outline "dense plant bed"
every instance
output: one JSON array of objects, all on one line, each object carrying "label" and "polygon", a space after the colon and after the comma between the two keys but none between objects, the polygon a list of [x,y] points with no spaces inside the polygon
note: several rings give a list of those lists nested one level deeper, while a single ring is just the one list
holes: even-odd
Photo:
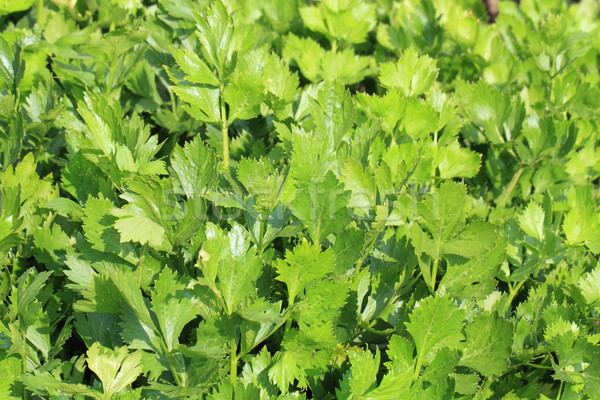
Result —
[{"label": "dense plant bed", "polygon": [[485,5],[478,0],[369,1],[365,0],[216,0],[74,0],[32,1],[2,0],[0,4],[0,399],[453,399],[600,399],[600,228],[598,179],[600,175],[600,35],[598,2],[534,1],[500,2],[496,22],[489,25]]}]

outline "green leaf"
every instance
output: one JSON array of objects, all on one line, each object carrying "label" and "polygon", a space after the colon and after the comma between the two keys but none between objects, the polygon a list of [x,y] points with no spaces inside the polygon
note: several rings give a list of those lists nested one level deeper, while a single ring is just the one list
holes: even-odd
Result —
[{"label": "green leaf", "polygon": [[94,399],[105,400],[106,398],[99,390],[95,390],[79,383],[70,383],[64,382],[54,377],[51,373],[46,371],[42,372],[36,372],[35,375],[25,375],[21,378],[29,390],[31,390],[38,395],[42,395],[59,393],[62,395],[66,393],[72,396],[83,396],[90,397]]},{"label": "green leaf", "polygon": [[139,273],[119,270],[112,274],[111,278],[120,293],[122,307],[121,316],[123,331],[122,335],[125,342],[130,343],[131,348],[151,349],[156,351],[161,348],[160,331],[155,322],[149,310],[149,305],[140,288],[140,282]]},{"label": "green leaf", "polygon": [[210,400],[228,400],[232,399],[241,400],[252,400],[260,398],[260,389],[253,384],[252,383],[246,384],[239,382],[232,384],[230,380],[225,380],[206,398]]},{"label": "green leaf", "polygon": [[[349,284],[344,282],[336,282],[324,280],[313,284],[307,284],[305,298],[299,303],[297,308],[299,315],[298,321],[300,325],[316,326],[329,324],[340,317],[340,311],[345,304],[348,294]],[[283,279],[281,275],[276,279]],[[289,275],[286,281],[290,281]]]},{"label": "green leaf", "polygon": [[461,330],[464,324],[465,314],[465,310],[457,308],[450,298],[446,296],[442,297],[438,296],[436,297],[429,297],[417,303],[410,316],[410,322],[405,324],[407,331],[411,334],[416,346],[418,359],[423,359],[428,356],[431,351],[436,348],[446,347],[456,348],[462,338]]},{"label": "green leaf", "polygon": [[93,266],[104,272],[103,274],[97,274],[91,263],[71,253],[67,253],[65,264],[70,268],[63,271],[72,283],[66,286],[77,291],[84,298],[75,303],[74,310],[81,312],[97,312],[102,313],[117,314],[121,312],[121,302],[122,298],[115,284],[108,274],[115,271],[112,265],[107,266],[99,263]]},{"label": "green leaf", "polygon": [[230,66],[229,62],[231,57],[230,48],[232,44],[233,31],[233,22],[221,0],[214,2],[211,8],[207,10],[204,18],[199,18],[196,32],[199,40],[202,45],[202,52],[205,58],[211,65],[217,69],[219,79],[223,80],[229,72]]},{"label": "green leaf", "polygon": [[406,339],[397,335],[390,336],[387,354],[391,362],[387,369],[394,370],[399,370],[409,368],[413,366],[413,357],[414,349],[411,343]]},{"label": "green leaf", "polygon": [[247,232],[242,226],[235,224],[230,232],[225,232],[210,223],[206,232],[207,239],[203,244],[200,253],[199,266],[209,285],[219,292],[223,299],[227,314],[233,314],[244,299],[256,297],[256,282],[261,272],[262,266],[261,259],[257,257],[256,248],[251,246]]},{"label": "green leaf", "polygon": [[465,186],[449,181],[445,181],[433,194],[428,196],[425,200],[417,204],[416,211],[416,221],[420,222],[428,230],[432,237],[428,237],[418,224],[414,223],[410,229],[411,239],[418,253],[426,253],[431,257],[435,259],[439,259],[445,242],[450,240],[456,234],[465,218],[465,210],[468,198]]},{"label": "green leaf", "polygon": [[111,211],[112,215],[118,218],[114,225],[119,232],[122,242],[133,241],[142,244],[146,244],[162,250],[170,250],[175,241],[174,234],[174,224],[184,216],[181,206],[174,197],[173,183],[171,179],[152,179],[137,178],[127,181],[127,189],[120,197],[129,203],[120,208],[115,208]]},{"label": "green leaf", "polygon": [[61,226],[55,224],[50,227],[46,226],[40,228],[33,232],[33,237],[35,245],[34,255],[39,262],[45,264],[50,269],[60,268],[62,266],[62,262],[65,252],[71,245],[71,241],[69,237],[60,227]]},{"label": "green leaf", "polygon": [[288,291],[288,295],[289,305],[294,304],[297,298],[311,282],[322,279],[332,272],[335,266],[335,259],[332,250],[321,251],[321,246],[318,244],[312,244],[304,240],[292,250],[294,251],[287,250],[285,260],[278,260],[276,268],[278,275],[276,279],[286,284]]},{"label": "green leaf", "polygon": [[173,151],[171,158],[171,165],[181,185],[186,196],[189,198],[202,195],[216,184],[217,174],[217,161],[214,153],[209,152],[208,148],[203,142],[199,135],[182,147],[176,146]]},{"label": "green leaf", "polygon": [[502,91],[490,85],[482,79],[475,84],[471,84],[462,82],[457,83],[457,92],[456,101],[461,111],[473,125],[477,126],[482,128],[485,138],[491,143],[499,144],[509,141],[520,131],[525,114],[524,106],[519,97],[513,97],[506,91]]},{"label": "green leaf", "polygon": [[84,102],[80,102],[78,106],[78,112],[84,120],[88,129],[90,134],[88,137],[92,145],[96,148],[100,150],[106,155],[115,155],[116,147],[113,137],[113,132],[110,126],[103,120],[99,114],[95,113],[93,108],[92,101],[87,95]]},{"label": "green leaf", "polygon": [[394,4],[394,9],[390,16],[389,25],[385,23],[379,23],[377,31],[377,41],[383,46],[397,53],[413,45],[420,51],[435,55],[442,41],[441,34],[443,28],[439,22],[439,11],[432,0],[424,0],[416,2],[405,2]]},{"label": "green leaf", "polygon": [[224,90],[223,97],[229,107],[228,120],[230,124],[236,120],[246,120],[256,117],[260,111],[260,106],[264,100],[264,93],[265,89],[262,77],[255,74],[239,72],[236,71],[231,78],[230,83]]},{"label": "green leaf", "polygon": [[171,351],[179,346],[179,338],[185,326],[190,322],[195,319],[200,312],[201,308],[200,302],[195,298],[190,297],[185,289],[185,285],[179,281],[175,273],[165,268],[154,283],[154,290],[152,296],[152,310],[156,315],[161,332],[167,347],[167,351]]},{"label": "green leaf", "polygon": [[[128,247],[122,244],[121,245],[119,233],[114,227],[118,218],[110,214],[115,205],[109,200],[101,198],[97,199],[89,196],[84,211],[83,224],[83,230],[86,237],[94,249],[105,252],[112,252],[119,253]],[[132,249],[127,250],[132,251]]]},{"label": "green leaf", "polygon": [[228,257],[222,260],[219,264],[217,274],[219,279],[218,286],[229,311],[230,314],[241,301],[245,298],[256,294],[256,281],[261,271],[262,266],[260,260],[256,255],[256,249],[250,246],[248,234],[241,226],[236,224],[228,234],[229,248],[229,252]]},{"label": "green leaf", "polygon": [[282,57],[287,61],[298,65],[303,75],[308,79],[313,82],[338,80],[347,85],[357,83],[364,79],[371,71],[371,60],[369,57],[358,55],[350,48],[344,49],[340,51],[328,51],[322,48],[316,41],[309,37],[300,37],[290,34],[286,39],[282,53]]},{"label": "green leaf", "polygon": [[[17,285],[16,297],[17,303],[17,310],[20,315],[23,315],[29,305],[34,302],[41,290],[52,273],[52,272],[45,271],[40,273],[35,272],[35,268],[31,268],[22,273],[22,274],[19,278]],[[26,282],[31,275],[35,276],[30,282]]]},{"label": "green leaf", "polygon": [[393,132],[397,124],[406,114],[406,101],[402,94],[397,90],[390,90],[381,96],[375,94],[371,95],[363,93],[357,93],[354,98],[360,108],[361,108],[370,116],[375,119],[381,119],[383,128],[389,132]]},{"label": "green leaf", "polygon": [[[369,400],[384,400],[401,396],[410,396],[410,390],[412,382],[412,369],[404,369],[398,371],[392,370],[383,377],[379,386],[363,395],[360,399]],[[426,394],[423,398],[441,398],[438,396],[431,397]],[[348,397],[340,397],[338,393],[338,399],[344,399]],[[412,387],[417,387],[416,385]]]},{"label": "green leaf", "polygon": [[[359,398],[373,388],[377,381],[377,375],[379,370],[380,360],[380,354],[378,350],[374,357],[369,351],[360,349],[354,349],[348,352],[348,356],[351,366],[351,373],[348,379],[348,384],[353,395]],[[344,382],[340,383],[343,387]]]},{"label": "green leaf", "polygon": [[258,160],[242,158],[237,169],[237,177],[247,191],[249,195],[256,198],[255,210],[260,213],[271,212],[279,202],[280,197],[285,196],[284,192],[288,189],[284,186],[286,177],[276,170],[269,160],[262,158]]},{"label": "green leaf", "polygon": [[330,172],[321,180],[316,180],[305,184],[299,185],[296,196],[291,205],[291,209],[295,216],[299,218],[306,227],[313,241],[321,243],[328,235],[338,233],[345,227],[350,220],[349,212],[346,206],[351,196],[351,192],[345,190],[334,175]]},{"label": "green leaf", "polygon": [[409,136],[414,140],[426,138],[431,133],[436,132],[439,124],[439,113],[430,105],[418,99],[403,99],[402,101],[404,110],[398,126],[401,132]]},{"label": "green leaf", "polygon": [[494,279],[506,257],[507,242],[505,237],[499,235],[496,226],[479,222],[472,224],[454,239],[444,246],[444,253],[449,254],[454,254],[464,257],[473,257],[466,261],[462,258],[449,260],[444,276],[439,284],[439,290],[443,291],[451,296],[484,298],[494,290],[496,283]]},{"label": "green leaf", "polygon": [[115,314],[98,313],[90,312],[88,313],[79,313],[75,314],[75,319],[74,326],[78,334],[82,339],[88,348],[97,342],[106,347],[112,347],[123,343],[119,335],[119,317]]},{"label": "green leaf", "polygon": [[83,214],[83,209],[79,204],[72,200],[65,198],[60,197],[53,199],[46,203],[44,207],[54,210],[60,215],[72,218],[76,220],[80,220]]},{"label": "green leaf", "polygon": [[3,0],[0,4],[0,15],[8,14],[21,11],[26,10],[32,6],[34,2],[33,0],[28,0],[23,2],[19,1],[9,0]]},{"label": "green leaf", "polygon": [[458,365],[461,359],[461,355],[458,350],[445,347],[437,351],[435,357],[429,366],[425,370],[421,376],[421,380],[430,382],[433,385],[438,385],[446,380],[449,374],[453,372],[455,367]]},{"label": "green leaf", "polygon": [[[7,88],[12,92],[16,92],[23,78],[25,67],[25,61],[22,52],[24,43],[18,38],[12,47],[3,37],[0,37],[0,77],[4,82]],[[20,3],[13,0],[2,0],[0,3],[0,15],[28,9],[33,2],[30,0],[26,0]]]},{"label": "green leaf", "polygon": [[[206,357],[220,358],[226,355],[228,351],[229,337],[227,332],[226,332],[223,319],[218,317],[214,317],[203,320],[196,329],[196,345],[187,348],[196,356],[199,355]],[[185,352],[184,348],[180,348],[180,351]]]},{"label": "green leaf", "polygon": [[61,178],[62,180],[62,188],[69,193],[82,204],[85,204],[89,196],[97,197],[101,194],[108,199],[115,200],[116,196],[112,189],[112,185],[102,170],[91,161],[86,158],[82,151],[79,151],[70,158],[62,172]]},{"label": "green leaf", "polygon": [[16,390],[17,383],[22,372],[21,369],[21,361],[16,357],[4,357],[0,362],[0,396],[8,400],[17,399],[17,388]]},{"label": "green leaf", "polygon": [[282,342],[282,350],[276,353],[273,363],[268,372],[269,377],[283,393],[287,393],[289,384],[295,380],[298,380],[298,387],[307,387],[307,379],[314,370],[323,370],[330,364],[333,350],[336,342],[329,327],[326,326],[318,328],[314,328],[310,330],[303,330],[293,329],[286,332]]},{"label": "green leaf", "polygon": [[486,376],[497,375],[501,375],[509,365],[510,357],[512,353],[513,335],[513,328],[512,324],[501,317],[496,313],[483,313],[476,317],[472,322],[468,323],[465,329],[466,340],[461,361],[461,365],[470,367]]}]

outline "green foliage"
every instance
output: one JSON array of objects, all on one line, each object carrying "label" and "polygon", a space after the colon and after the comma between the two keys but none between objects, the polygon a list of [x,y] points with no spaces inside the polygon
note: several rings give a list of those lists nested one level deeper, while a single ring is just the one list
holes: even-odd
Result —
[{"label": "green foliage", "polygon": [[201,0],[92,0],[39,2],[0,0],[0,399],[111,400],[172,399],[600,399],[600,192],[599,111],[600,9],[596,1],[503,1],[492,25],[480,0],[399,1],[385,0]]}]

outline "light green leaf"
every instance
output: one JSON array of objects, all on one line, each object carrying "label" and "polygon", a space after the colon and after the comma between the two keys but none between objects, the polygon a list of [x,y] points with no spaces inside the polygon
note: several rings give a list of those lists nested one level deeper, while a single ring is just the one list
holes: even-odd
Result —
[{"label": "light green leaf", "polygon": [[592,245],[596,253],[599,250],[595,242],[597,242],[600,235],[600,218],[593,208],[589,207],[571,209],[564,219],[563,224],[563,229],[569,245]]},{"label": "light green leaf", "polygon": [[407,96],[417,96],[422,94],[430,88],[437,77],[438,71],[435,61],[426,55],[420,56],[413,46],[404,51],[398,61],[394,63],[390,62],[381,64],[380,83],[387,88],[395,88],[400,90]]},{"label": "light green leaf", "polygon": [[377,194],[377,188],[372,174],[369,170],[365,170],[361,164],[356,160],[352,158],[347,158],[343,168],[343,172],[341,175],[341,181],[343,182],[346,189],[352,192],[351,202],[348,205],[364,213],[368,213],[369,209],[375,206]]},{"label": "light green leaf", "polygon": [[12,0],[2,0],[0,3],[0,15],[4,15],[12,13],[26,10],[32,6],[35,0],[27,0],[23,1],[19,0],[18,1]]},{"label": "light green leaf", "polygon": [[430,105],[419,99],[410,98],[408,99],[402,99],[401,103],[404,109],[403,114],[399,121],[398,127],[402,133],[408,135],[414,140],[426,138],[430,134],[436,132],[439,124],[439,113]]},{"label": "light green leaf", "polygon": [[85,102],[79,102],[78,112],[84,120],[88,128],[91,135],[89,138],[95,147],[103,151],[105,155],[114,155],[116,148],[113,138],[113,134],[112,130],[104,120],[95,112],[90,98],[86,95]]},{"label": "light green leaf", "polygon": [[226,8],[220,0],[213,3],[211,8],[207,10],[205,15],[201,18],[197,18],[198,26],[197,24],[198,31],[196,32],[202,46],[202,52],[205,58],[211,65],[217,69],[219,79],[222,79],[227,75],[231,53],[230,50],[234,33],[233,21]]},{"label": "light green leaf", "polygon": [[586,300],[589,305],[600,305],[600,267],[596,267],[595,269],[589,272],[584,276],[580,280],[578,285],[582,293]]},{"label": "light green leaf", "polygon": [[468,297],[474,297],[482,299],[494,290],[496,283],[495,279],[502,263],[506,257],[506,238],[498,235],[497,228],[492,225],[479,222],[471,224],[466,230],[446,245],[445,250],[446,254],[456,254],[465,257],[473,257],[466,261],[462,259],[449,261],[444,276],[439,284],[439,290],[443,291],[449,295],[463,298]]},{"label": "light green leaf", "polygon": [[197,86],[181,84],[173,87],[173,91],[184,101],[189,105],[184,106],[184,108],[187,113],[197,120],[210,123],[217,123],[221,121],[220,104],[219,105],[220,93],[220,88],[201,87]]},{"label": "light green leaf", "polygon": [[198,55],[191,51],[186,49],[172,49],[172,54],[180,68],[186,73],[186,79],[192,83],[212,85],[213,86],[218,87],[220,84],[219,80],[215,74]]},{"label": "light green leaf", "polygon": [[224,89],[223,98],[229,107],[228,118],[229,123],[233,123],[236,120],[246,120],[256,117],[260,111],[260,106],[264,100],[264,92],[265,90],[263,78],[258,74],[239,72],[236,71],[230,79],[230,84]]},{"label": "light green leaf", "polygon": [[315,6],[302,7],[299,10],[305,25],[310,29],[325,35],[331,41],[342,41],[348,43],[361,43],[365,41],[369,32],[372,30],[376,22],[376,8],[374,4],[364,2],[357,0],[351,0],[342,2],[334,1],[324,1]]},{"label": "light green leaf", "polygon": [[347,85],[357,83],[364,79],[371,71],[371,60],[369,57],[356,54],[353,49],[349,48],[338,51],[329,51],[322,48],[316,41],[309,37],[299,37],[291,34],[287,37],[282,53],[282,57],[287,61],[298,66],[303,75],[308,79],[313,82],[338,80]]},{"label": "light green leaf", "polygon": [[98,343],[94,343],[91,348],[87,351],[87,360],[88,366],[99,378],[102,383],[104,392],[103,398],[110,399],[114,394],[118,393],[135,381],[142,371],[141,360],[142,362],[142,352],[138,350],[130,354],[127,347],[119,347],[114,350],[112,350],[102,346]]},{"label": "light green leaf", "polygon": [[479,170],[481,163],[481,155],[469,149],[460,147],[459,143],[455,141],[439,149],[435,162],[439,170],[440,177],[443,179],[448,179],[460,177],[473,178]]},{"label": "light green leaf", "polygon": [[531,237],[535,238],[541,242],[544,237],[544,224],[545,214],[543,208],[538,204],[534,202],[530,202],[523,212],[523,213],[518,216],[519,225],[524,232]]},{"label": "light green leaf", "polygon": [[164,228],[144,215],[143,211],[132,205],[126,205],[120,209],[115,208],[110,213],[119,219],[113,224],[121,236],[121,242],[133,241],[142,244],[148,244],[153,247],[161,249],[169,249],[170,247],[166,238]]}]

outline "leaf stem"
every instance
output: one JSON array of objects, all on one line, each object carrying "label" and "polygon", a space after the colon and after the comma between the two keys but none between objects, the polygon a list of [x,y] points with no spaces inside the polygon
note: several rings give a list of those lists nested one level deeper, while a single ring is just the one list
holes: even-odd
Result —
[{"label": "leaf stem", "polygon": [[515,174],[511,180],[509,184],[499,199],[497,203],[497,206],[504,206],[508,200],[512,192],[516,186],[518,182],[519,179],[524,171],[524,167],[520,167]]},{"label": "leaf stem", "polygon": [[525,365],[532,368],[547,370],[554,370],[554,368],[547,366],[538,364],[530,363],[526,363]]},{"label": "leaf stem", "polygon": [[170,370],[177,385],[181,387],[184,386],[180,376],[174,363],[173,357],[172,355],[166,348],[163,343],[163,350],[165,353],[169,367]]},{"label": "leaf stem", "polygon": [[423,358],[421,354],[420,353],[417,359],[417,362],[415,366],[415,370],[412,378],[412,382],[414,382],[418,379],[422,365],[423,361]]},{"label": "leaf stem", "polygon": [[115,69],[114,64],[111,63],[106,90],[105,95],[107,96],[105,97],[110,97],[112,93],[112,88],[114,79]]},{"label": "leaf stem", "polygon": [[168,91],[171,103],[171,108],[173,116],[178,123],[180,119],[176,112],[176,106],[175,97],[170,87],[169,86],[167,91]]},{"label": "leaf stem", "polygon": [[361,322],[361,328],[368,332],[378,335],[383,336],[387,336],[392,334],[395,332],[395,328],[392,328],[384,330],[378,330],[372,327],[368,324],[363,322],[362,324]]},{"label": "leaf stem", "polygon": [[39,27],[41,27],[41,23],[44,13],[44,1],[42,0],[38,0],[37,5],[37,11],[36,22]]},{"label": "leaf stem", "polygon": [[356,274],[359,271],[362,264],[368,256],[372,250],[375,244],[377,239],[383,230],[383,228],[380,228],[375,231],[373,236],[365,247],[361,255],[357,261],[355,263],[355,269],[354,273]]},{"label": "leaf stem", "polygon": [[237,347],[235,337],[235,333],[232,328],[232,334],[230,340],[230,375],[233,386],[237,381]]},{"label": "leaf stem", "polygon": [[[22,374],[25,374],[27,371],[27,348],[26,329],[21,328],[23,333],[22,342],[21,356],[22,366]],[[28,400],[29,398],[29,394],[25,385],[23,382],[21,382],[23,391],[23,398],[24,400]]]},{"label": "leaf stem", "polygon": [[518,293],[519,291],[526,281],[526,279],[522,281],[517,285],[513,288],[510,289],[510,292],[508,300],[508,304],[511,304],[514,299],[514,298]]},{"label": "leaf stem", "polygon": [[223,158],[223,164],[226,170],[229,168],[229,142],[228,131],[229,125],[227,117],[224,96],[224,86],[223,83],[220,87],[220,100],[221,122],[222,142]]},{"label": "leaf stem", "polygon": [[432,290],[435,294],[437,273],[438,268],[439,260],[437,257],[434,261],[434,262],[431,273],[431,280],[430,285],[432,289]]},{"label": "leaf stem", "polygon": [[265,246],[264,241],[264,236],[266,232],[267,225],[266,221],[268,220],[268,215],[270,214],[260,214],[260,234],[259,232],[260,237],[257,239],[259,240],[258,247],[258,255],[262,255]]},{"label": "leaf stem", "polygon": [[561,380],[559,387],[558,392],[556,399],[556,400],[560,400],[561,399],[564,387],[564,381]]}]

